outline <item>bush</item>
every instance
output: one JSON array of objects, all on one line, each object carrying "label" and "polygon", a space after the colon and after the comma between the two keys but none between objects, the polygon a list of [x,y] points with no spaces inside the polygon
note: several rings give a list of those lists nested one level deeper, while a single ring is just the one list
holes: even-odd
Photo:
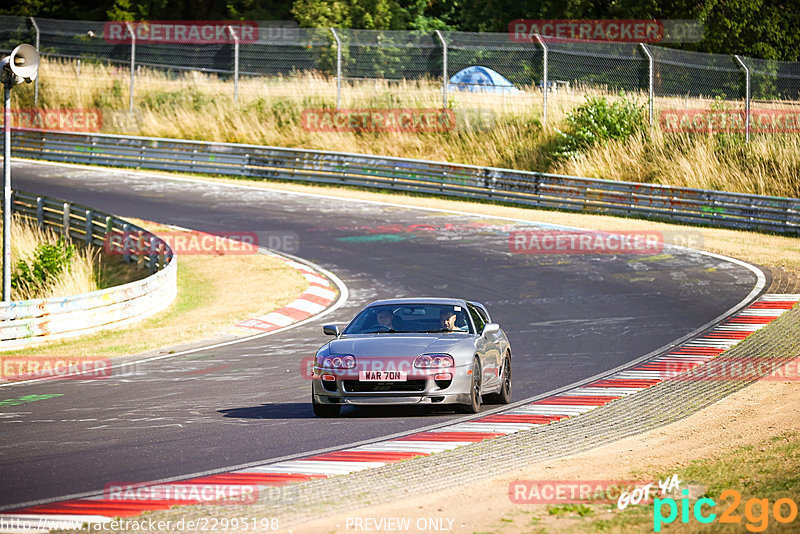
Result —
[{"label": "bush", "polygon": [[43,243],[37,246],[32,257],[29,262],[21,259],[17,262],[11,277],[11,286],[15,289],[45,289],[54,283],[61,273],[67,268],[76,251],[75,245],[68,244],[62,237],[54,244]]},{"label": "bush", "polygon": [[574,158],[597,143],[612,140],[624,140],[644,128],[646,124],[644,105],[640,105],[633,99],[624,95],[610,106],[605,97],[588,97],[586,102],[568,114],[566,119],[567,125],[566,131],[557,130],[559,135],[552,150],[554,158]]}]

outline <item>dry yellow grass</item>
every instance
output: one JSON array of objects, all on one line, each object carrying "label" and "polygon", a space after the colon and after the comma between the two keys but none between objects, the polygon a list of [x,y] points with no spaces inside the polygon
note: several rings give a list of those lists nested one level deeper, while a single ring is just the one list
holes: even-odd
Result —
[{"label": "dry yellow grass", "polygon": [[[135,264],[124,264],[119,257],[107,256],[97,249],[76,245],[75,252],[66,269],[50,283],[44,286],[20,287],[12,288],[10,300],[23,300],[71,296],[121,284],[147,276],[147,270]],[[54,245],[59,241],[59,235],[48,229],[40,229],[25,218],[13,216],[11,228],[11,256],[12,262],[11,271],[13,276],[18,261],[22,260],[30,264],[38,246],[44,244]],[[2,232],[2,221],[0,221],[0,232]]]},{"label": "dry yellow grass", "polygon": [[[552,158],[552,146],[567,113],[590,96],[618,97],[600,89],[571,88],[548,93],[548,128],[542,128],[542,92],[530,86],[520,95],[449,92],[448,97],[458,123],[453,131],[442,133],[334,133],[305,131],[300,124],[300,113],[307,108],[336,107],[336,79],[312,74],[273,78],[241,78],[238,101],[233,101],[233,81],[195,72],[176,77],[144,68],[136,74],[134,114],[128,114],[129,70],[82,62],[79,76],[76,62],[44,61],[41,70],[40,105],[45,108],[97,108],[103,111],[103,132],[112,133],[294,147],[377,154],[627,180],[784,196],[799,197],[800,143],[798,134],[755,134],[750,145],[744,145],[741,135],[664,134],[657,124],[631,140],[601,144],[575,160],[563,161]],[[441,87],[435,80],[343,82],[343,108],[437,108],[442,106]],[[741,108],[741,102],[680,98],[656,98],[655,106],[656,120],[660,110],[723,107],[731,109]],[[13,92],[14,107],[33,108],[33,87],[23,86]],[[789,102],[754,103],[755,107],[794,109]],[[647,96],[640,93],[633,95],[644,105]]]},{"label": "dry yellow grass", "polygon": [[640,182],[650,182],[671,185],[781,196],[800,196],[800,135],[754,135],[749,145],[733,142],[728,146],[720,147],[726,140],[715,135],[665,134],[659,129],[655,128],[622,142],[614,141],[595,147],[578,159],[568,161],[556,167],[557,173]]}]

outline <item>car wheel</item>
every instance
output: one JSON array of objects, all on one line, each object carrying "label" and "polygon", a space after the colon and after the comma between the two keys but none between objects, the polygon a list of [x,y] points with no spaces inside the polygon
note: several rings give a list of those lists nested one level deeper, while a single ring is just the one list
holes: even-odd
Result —
[{"label": "car wheel", "polygon": [[312,406],[314,414],[318,417],[329,418],[338,416],[342,406],[336,405],[319,404],[315,401],[312,394]]},{"label": "car wheel", "polygon": [[512,376],[511,359],[510,354],[507,354],[503,364],[502,373],[502,384],[500,392],[497,395],[497,399],[500,404],[508,404],[511,402],[512,390]]},{"label": "car wheel", "polygon": [[460,405],[460,411],[463,413],[476,413],[480,412],[481,400],[480,388],[481,384],[481,372],[479,360],[476,357],[473,362],[471,385],[470,386],[470,403],[466,404]]},{"label": "car wheel", "polygon": [[492,404],[508,404],[511,402],[512,386],[511,359],[510,354],[506,353],[500,375],[502,380],[500,390],[496,393],[487,395],[488,402]]}]

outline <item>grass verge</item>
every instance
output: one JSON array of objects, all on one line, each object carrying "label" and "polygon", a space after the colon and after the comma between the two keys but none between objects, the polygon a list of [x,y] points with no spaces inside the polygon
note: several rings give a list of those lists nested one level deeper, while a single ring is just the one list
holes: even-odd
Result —
[{"label": "grass verge", "polygon": [[[680,495],[674,495],[677,516],[668,523],[669,505],[639,504],[619,510],[616,504],[596,504],[534,505],[509,517],[500,518],[492,532],[502,533],[514,525],[513,531],[564,533],[570,532],[636,534],[644,532],[696,533],[715,532],[797,532],[800,524],[797,511],[800,483],[800,433],[792,430],[780,432],[757,444],[738,447],[712,459],[695,459],[687,466],[674,471],[654,473],[642,473],[638,480],[666,480],[675,473],[682,482],[681,487],[700,481],[704,490],[686,501],[689,516],[682,518],[683,505]],[[699,498],[710,498],[715,505],[705,502],[701,510],[704,517],[714,513],[713,521],[705,525],[695,518],[694,509]],[[785,522],[778,521],[775,516],[776,502],[778,513]],[[725,490],[735,490],[735,494]]]},{"label": "grass verge", "polygon": [[[26,349],[4,352],[2,356],[47,354],[54,356],[87,357],[111,357],[138,353],[217,336],[236,323],[247,318],[267,313],[292,301],[308,287],[307,281],[295,270],[278,259],[261,254],[243,255],[186,255],[178,258],[178,295],[170,307],[157,315],[123,329],[112,329],[72,340],[59,341]],[[164,227],[142,221],[134,222],[156,233]]]}]

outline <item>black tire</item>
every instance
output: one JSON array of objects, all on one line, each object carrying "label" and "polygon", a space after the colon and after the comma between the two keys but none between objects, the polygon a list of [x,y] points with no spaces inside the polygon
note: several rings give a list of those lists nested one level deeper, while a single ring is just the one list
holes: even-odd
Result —
[{"label": "black tire", "polygon": [[312,394],[312,406],[315,416],[325,418],[330,418],[338,416],[342,406],[336,405],[319,404],[315,401]]},{"label": "black tire", "polygon": [[479,412],[480,410],[482,400],[480,392],[481,378],[481,370],[479,361],[476,357],[473,362],[473,367],[471,384],[470,389],[470,403],[459,405],[459,411],[462,413],[474,414]]},{"label": "black tire", "polygon": [[512,392],[512,377],[511,356],[507,352],[502,369],[502,384],[500,392],[495,396],[499,404],[508,404],[511,402]]},{"label": "black tire", "polygon": [[512,390],[511,356],[507,352],[501,370],[501,377],[502,383],[500,391],[487,396],[488,402],[492,404],[508,404],[511,402]]}]

